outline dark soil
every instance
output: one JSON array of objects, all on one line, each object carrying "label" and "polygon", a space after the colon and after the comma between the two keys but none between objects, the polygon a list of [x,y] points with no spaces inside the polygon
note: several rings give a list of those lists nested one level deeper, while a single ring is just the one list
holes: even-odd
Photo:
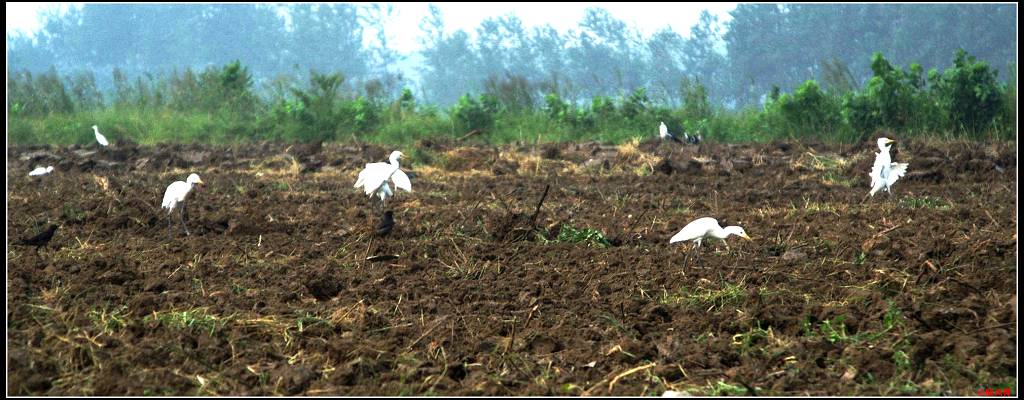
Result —
[{"label": "dark soil", "polygon": [[[870,143],[854,146],[789,144],[680,146],[651,141],[634,145],[577,144],[455,148],[449,143],[420,143],[420,159],[402,160],[415,192],[400,192],[388,203],[396,224],[385,238],[375,234],[383,209],[351,185],[363,163],[384,161],[391,148],[363,145],[123,146],[110,149],[8,147],[7,304],[8,395],[659,395],[668,389],[706,395],[972,395],[985,388],[1016,387],[1016,152],[1013,144],[899,142],[895,161],[910,162],[909,174],[886,193],[865,200],[875,148]],[[707,241],[702,249],[667,242],[685,224],[704,215],[744,228],[755,240]],[[188,237],[175,219],[171,232],[159,204],[165,187],[196,171],[206,183],[188,196]],[[599,230],[611,245],[558,239],[564,227]],[[43,230],[49,221],[61,225],[47,247],[14,244]],[[37,178],[26,174],[38,164],[56,166],[52,174]],[[551,187],[538,212],[537,206],[547,185]]]}]

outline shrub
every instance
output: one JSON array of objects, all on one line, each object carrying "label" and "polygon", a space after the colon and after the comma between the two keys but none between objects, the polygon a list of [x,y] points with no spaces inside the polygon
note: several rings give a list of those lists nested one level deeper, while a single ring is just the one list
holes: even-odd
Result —
[{"label": "shrub", "polygon": [[480,95],[479,101],[467,94],[464,94],[453,108],[451,113],[455,118],[455,123],[458,131],[465,132],[474,130],[489,131],[494,127],[495,119],[498,113],[498,104],[497,100],[493,95],[487,94]]},{"label": "shrub", "polygon": [[776,102],[770,103],[766,111],[770,114],[775,113],[781,116],[785,123],[784,129],[790,137],[806,137],[819,135],[823,133],[834,133],[839,129],[839,106],[836,100],[822,91],[814,80],[808,80],[797,88],[793,94],[782,94]]},{"label": "shrub", "polygon": [[1002,89],[996,78],[999,71],[992,69],[983,61],[977,61],[974,56],[969,56],[960,48],[956,53],[953,66],[943,72],[940,79],[933,73],[931,78],[936,81],[937,90],[942,103],[946,108],[956,128],[979,134],[984,129],[989,128],[1003,106],[1005,100]]}]

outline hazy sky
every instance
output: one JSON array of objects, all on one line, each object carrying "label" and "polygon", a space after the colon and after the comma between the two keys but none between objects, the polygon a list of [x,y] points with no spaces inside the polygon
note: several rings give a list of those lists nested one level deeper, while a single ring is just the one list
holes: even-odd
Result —
[{"label": "hazy sky", "polygon": [[[616,18],[639,30],[646,37],[663,28],[669,27],[686,38],[691,28],[699,19],[700,11],[706,9],[719,16],[719,22],[724,23],[730,19],[727,13],[736,7],[736,3],[597,3],[435,3],[440,9],[448,32],[462,29],[475,36],[475,30],[484,18],[513,14],[520,18],[527,28],[549,24],[563,33],[569,29],[575,29],[584,16],[584,10],[589,7],[598,7],[606,9]],[[428,3],[394,3],[394,13],[387,26],[389,33],[389,46],[406,53],[416,50],[420,45],[417,39],[420,34],[420,23],[428,13]],[[83,3],[5,3],[8,33],[18,30],[32,35],[42,26],[37,11],[60,7],[65,10],[71,4],[78,5]],[[367,32],[367,41],[371,40],[373,32]]]}]

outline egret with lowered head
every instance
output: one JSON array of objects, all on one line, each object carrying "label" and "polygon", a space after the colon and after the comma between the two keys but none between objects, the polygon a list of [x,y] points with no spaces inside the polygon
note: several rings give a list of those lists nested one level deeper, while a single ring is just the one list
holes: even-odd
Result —
[{"label": "egret with lowered head", "polygon": [[38,167],[31,171],[28,175],[31,176],[38,176],[45,175],[53,171],[55,167],[51,166],[48,166],[44,168],[42,167]]},{"label": "egret with lowered head", "polygon": [[187,236],[190,234],[185,223],[185,200],[187,195],[195,184],[203,184],[203,182],[197,174],[193,173],[187,177],[186,181],[176,181],[169,185],[166,189],[162,204],[162,208],[168,209],[168,221],[169,233],[172,227],[172,224],[170,215],[175,208],[180,204],[180,215],[182,225]]},{"label": "egret with lowered head", "polygon": [[725,240],[730,235],[737,235],[749,241],[751,238],[747,235],[742,227],[736,226],[721,227],[716,219],[709,217],[702,217],[688,224],[679,232],[669,239],[671,243],[690,240],[695,241],[697,248],[701,245],[702,240],[708,238],[713,238],[721,240],[728,250],[728,245]]}]

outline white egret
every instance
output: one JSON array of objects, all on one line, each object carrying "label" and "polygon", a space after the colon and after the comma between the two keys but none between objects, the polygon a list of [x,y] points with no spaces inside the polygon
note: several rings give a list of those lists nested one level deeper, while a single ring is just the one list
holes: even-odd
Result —
[{"label": "white egret", "polygon": [[109,143],[105,137],[98,131],[98,127],[94,124],[92,127],[95,133],[95,135],[97,142],[103,146],[107,146],[110,144]]},{"label": "white egret", "polygon": [[170,231],[172,224],[170,215],[175,207],[180,203],[181,207],[180,215],[181,217],[181,222],[186,234],[189,235],[187,227],[185,224],[185,201],[186,197],[191,190],[194,184],[203,184],[203,182],[197,174],[193,173],[187,177],[186,181],[175,181],[167,187],[162,203],[162,208],[168,209],[168,226]]},{"label": "white egret", "polygon": [[660,134],[661,139],[674,141],[678,143],[682,143],[682,141],[677,138],[669,133],[666,125],[662,121],[659,128]]},{"label": "white egret", "polygon": [[31,176],[39,176],[47,174],[53,171],[54,170],[54,166],[49,166],[45,167],[38,167],[31,171],[28,175]]},{"label": "white egret", "polygon": [[719,239],[725,244],[728,250],[728,245],[725,240],[730,235],[736,235],[748,240],[752,240],[745,232],[743,228],[736,226],[721,227],[716,219],[709,217],[704,217],[693,221],[685,226],[682,230],[670,238],[670,243],[691,240],[695,241],[698,248],[701,244],[701,241],[706,238],[714,238]]},{"label": "white egret", "polygon": [[870,173],[871,181],[871,189],[869,193],[872,196],[879,191],[883,189],[891,195],[890,187],[897,180],[905,174],[909,163],[898,163],[892,162],[889,152],[891,143],[895,143],[895,140],[882,137],[876,141],[880,151],[876,154],[876,158]]},{"label": "white egret", "polygon": [[411,184],[408,176],[400,169],[399,158],[405,154],[399,151],[394,151],[390,154],[389,163],[378,162],[366,164],[365,168],[359,173],[357,180],[353,186],[357,188],[361,186],[367,195],[371,196],[375,193],[382,199],[382,207],[386,202],[387,198],[395,195],[388,183],[389,179],[394,182],[396,188],[400,188],[408,192],[412,192]]}]

